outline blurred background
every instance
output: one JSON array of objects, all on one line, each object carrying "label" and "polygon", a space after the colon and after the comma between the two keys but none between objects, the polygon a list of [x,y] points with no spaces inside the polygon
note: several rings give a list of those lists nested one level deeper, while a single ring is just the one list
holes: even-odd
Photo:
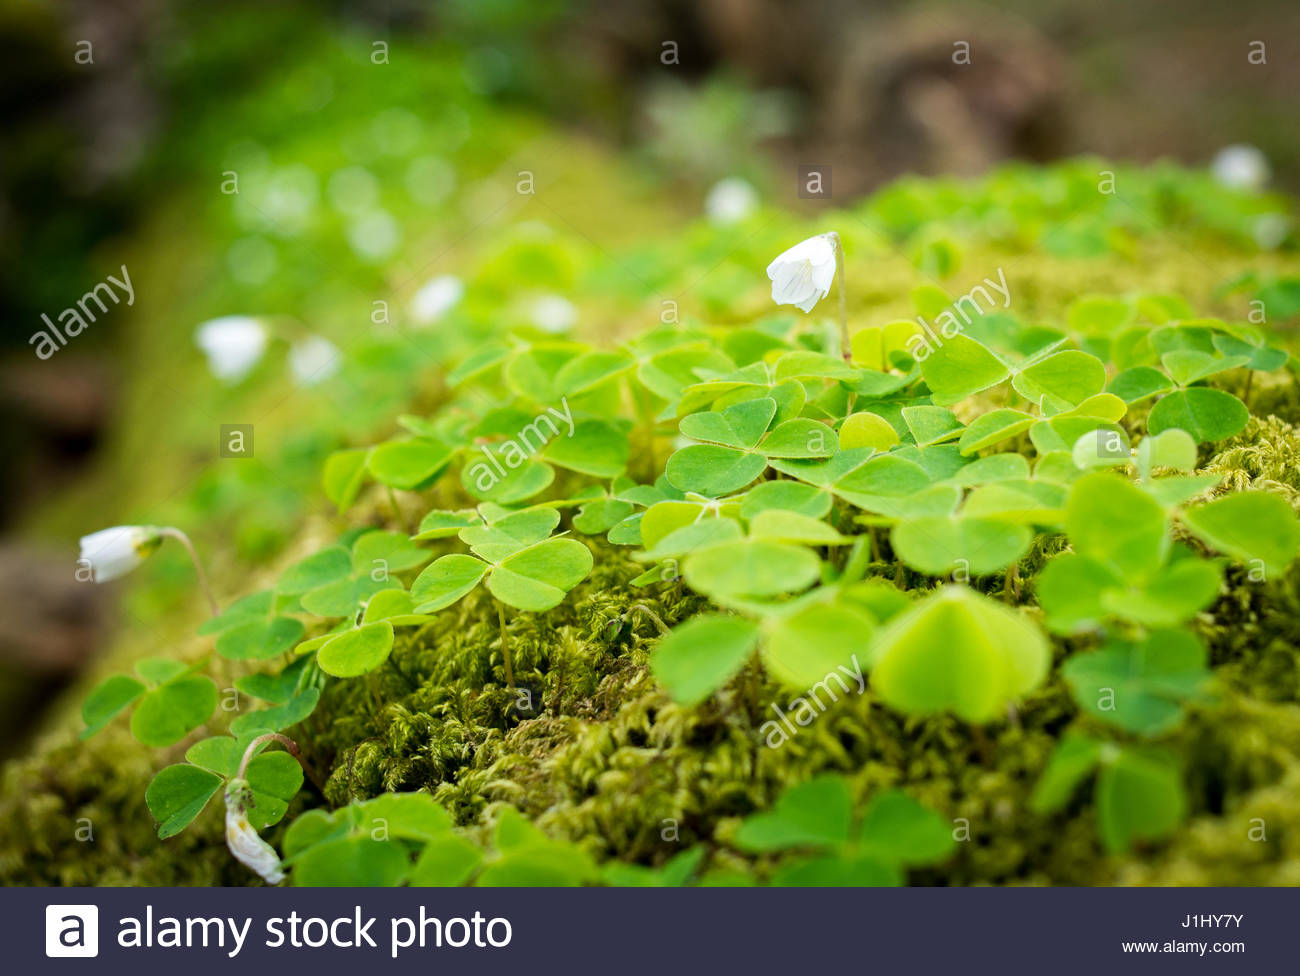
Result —
[{"label": "blurred background", "polygon": [[[201,525],[220,579],[283,549],[318,496],[322,457],[433,392],[427,366],[442,354],[442,334],[384,335],[383,327],[440,300],[428,282],[475,268],[474,296],[457,310],[456,329],[515,315],[564,319],[574,290],[601,297],[596,322],[614,325],[656,291],[669,257],[638,252],[639,240],[762,204],[799,212],[846,201],[906,174],[976,175],[1005,160],[1046,161],[1085,153],[1139,163],[1168,158],[1283,191],[1300,189],[1300,6],[1290,0],[1185,0],[1177,5],[1141,0],[1013,0],[1003,3],[822,0],[356,0],[352,2],[113,0],[56,3],[0,0],[0,392],[5,480],[0,508],[0,752],[17,751],[41,709],[130,623],[159,643],[185,639],[199,613],[183,553],[163,551],[147,588],[86,587],[74,579],[77,536],[118,522]],[[199,322],[229,314],[277,315],[272,348],[249,382],[214,384],[193,335]],[[81,334],[43,360],[33,353],[32,335],[123,266],[133,279],[133,303],[110,305]],[[348,345],[349,369],[327,386],[328,361],[295,384],[283,378],[301,339],[319,334]],[[255,456],[232,464],[212,463],[220,424],[255,422]],[[800,199],[793,173],[807,165],[831,167],[833,190],[823,199]],[[549,191],[533,200],[518,188],[525,172]],[[725,272],[712,278],[720,315],[730,287]],[[522,286],[532,311],[509,304]]]}]

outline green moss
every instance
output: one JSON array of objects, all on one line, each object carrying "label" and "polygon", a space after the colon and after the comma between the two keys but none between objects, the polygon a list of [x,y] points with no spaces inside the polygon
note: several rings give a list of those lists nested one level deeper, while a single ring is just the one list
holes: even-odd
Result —
[{"label": "green moss", "polygon": [[[691,709],[670,702],[647,672],[648,653],[659,637],[651,618],[628,609],[641,602],[669,626],[702,610],[707,603],[674,583],[639,589],[628,584],[643,568],[612,547],[597,544],[596,570],[554,612],[507,617],[516,689],[506,687],[502,638],[491,596],[479,590],[418,631],[402,630],[387,665],[359,679],[329,682],[317,712],[296,732],[312,765],[326,773],[325,801],[333,806],[395,790],[429,790],[468,830],[482,832],[499,804],[512,804],[551,835],[578,842],[599,857],[656,865],[697,841],[710,845],[714,868],[762,876],[770,865],[726,846],[742,817],[770,805],[785,786],[826,770],[846,773],[860,800],[883,786],[900,785],[951,819],[964,841],[950,864],[911,876],[917,883],[1295,883],[1300,847],[1300,574],[1259,582],[1233,566],[1219,601],[1197,621],[1215,668],[1215,696],[1163,740],[1185,763],[1193,820],[1171,840],[1116,858],[1102,853],[1085,789],[1060,813],[1045,818],[1030,812],[1028,797],[1062,732],[1076,723],[1103,738],[1107,730],[1078,715],[1063,681],[1056,676],[1007,720],[980,731],[952,718],[908,720],[880,706],[871,693],[845,695],[778,749],[766,746],[763,724],[792,697],[752,666],[716,698]],[[144,784],[182,749],[159,755],[140,747],[119,724],[84,744],[73,741],[67,716],[31,757],[6,766],[0,810],[0,879],[7,883],[114,884],[244,884],[251,878],[223,849],[219,805],[211,806],[186,833],[160,844],[144,801]],[[1199,312],[1226,311],[1204,270],[1207,259],[1234,271],[1241,260],[1212,250],[1190,259],[1178,241],[1149,241],[1137,256],[1073,262],[976,246],[968,250],[951,292],[1006,262],[1019,316],[1060,322],[1067,303],[1084,293],[1175,292],[1186,296]],[[1291,376],[1279,373],[1250,394],[1255,416],[1242,434],[1218,446],[1203,467],[1224,474],[1227,486],[1278,491],[1300,508],[1300,402]],[[915,270],[894,254],[848,269],[856,319],[875,323],[910,313]],[[350,524],[385,524],[394,516],[378,491],[351,510]],[[312,521],[283,563],[309,552],[341,526]],[[1064,546],[1059,536],[1037,538],[1023,566],[1027,578]],[[120,660],[164,650],[150,643],[150,626],[130,629]],[[227,593],[253,589],[240,566],[225,566]],[[755,315],[770,312],[760,288],[752,295]],[[1265,840],[1248,836],[1254,818],[1263,818]],[[893,563],[876,563],[871,572],[892,578]],[[988,578],[977,585],[999,595],[1002,581]],[[303,794],[291,814],[321,798]],[[208,648],[196,641],[187,653],[196,657]],[[87,820],[94,840],[77,839]],[[909,572],[913,586],[931,582]],[[234,672],[217,675],[225,688]]]}]

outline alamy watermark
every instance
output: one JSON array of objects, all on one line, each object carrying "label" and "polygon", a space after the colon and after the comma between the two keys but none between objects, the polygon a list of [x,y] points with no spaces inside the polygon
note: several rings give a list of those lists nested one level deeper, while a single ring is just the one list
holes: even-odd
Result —
[{"label": "alamy watermark", "polygon": [[[777,717],[764,722],[759,731],[764,736],[766,745],[770,748],[778,748],[790,740],[798,731],[794,726],[807,727],[839,699],[831,682],[837,683],[843,696],[850,695],[851,685],[847,679],[853,679],[857,684],[857,694],[865,692],[866,682],[863,671],[855,653],[852,657],[852,669],[845,665],[840,665],[801,695],[789,701],[785,712],[774,702],[769,706]],[[822,693],[830,700],[823,704]]]},{"label": "alamy watermark", "polygon": [[[469,465],[467,473],[478,492],[487,493],[506,476],[506,468],[513,470],[527,462],[530,457],[543,449],[548,442],[560,435],[560,429],[555,420],[562,420],[568,427],[567,437],[573,437],[576,427],[567,398],[561,400],[562,411],[551,406],[534,418],[532,423],[525,425],[515,436],[497,445],[494,453],[491,445],[482,445],[479,449],[484,458]],[[549,428],[549,435],[543,428]]]},{"label": "alamy watermark", "polygon": [[29,345],[35,346],[35,352],[39,359],[48,360],[62,347],[67,345],[68,339],[77,336],[98,319],[91,305],[98,306],[98,314],[105,314],[108,310],[110,300],[114,306],[120,304],[119,291],[126,296],[126,305],[131,306],[134,301],[134,291],[126,265],[121,265],[121,280],[111,274],[97,284],[72,305],[57,314],[57,324],[45,312],[41,313],[45,328],[34,333],[29,340]]},{"label": "alamy watermark", "polygon": [[[938,333],[923,316],[918,315],[916,320],[923,331],[909,337],[906,342],[907,351],[917,363],[921,362],[944,345],[944,339],[951,339],[960,334],[975,316],[982,316],[996,307],[990,289],[1003,297],[1002,308],[1008,308],[1011,303],[1010,289],[1003,269],[999,266],[997,282],[985,276],[982,284],[976,285],[935,316],[934,324],[938,326]],[[967,313],[966,305],[974,309],[974,315]]]}]

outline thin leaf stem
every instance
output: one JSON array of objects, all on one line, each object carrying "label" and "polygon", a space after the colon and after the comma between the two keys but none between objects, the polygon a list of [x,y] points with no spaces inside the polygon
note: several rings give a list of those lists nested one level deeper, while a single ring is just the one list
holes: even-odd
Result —
[{"label": "thin leaf stem", "polygon": [[514,677],[512,660],[508,638],[504,607],[501,602],[497,601],[498,618],[500,631],[505,673],[508,687],[512,696],[516,694],[516,689]]},{"label": "thin leaf stem", "polygon": [[196,549],[186,533],[174,527],[164,527],[159,531],[162,535],[173,538],[181,543],[189,555],[195,569],[197,579],[209,604],[212,616],[217,617],[220,613],[219,606],[216,601],[197,553]]},{"label": "thin leaf stem", "polygon": [[1007,602],[1014,602],[1018,600],[1020,596],[1019,575],[1019,563],[1013,563],[1006,571],[1004,583],[1004,597]]},{"label": "thin leaf stem", "polygon": [[656,627],[661,635],[666,635],[671,631],[657,614],[655,614],[645,603],[639,603],[631,606],[628,612],[639,611],[650,619]]},{"label": "thin leaf stem", "polygon": [[306,762],[297,743],[288,737],[278,732],[268,732],[254,738],[245,749],[235,778],[245,779],[248,766],[261,744],[274,741],[282,745],[288,753],[296,759],[313,785],[321,795],[325,796],[324,786],[312,767]]},{"label": "thin leaf stem", "polygon": [[406,517],[405,513],[399,504],[394,490],[391,485],[385,485],[389,501],[393,510],[395,519],[398,524],[404,528],[408,535],[414,535],[414,529]]}]

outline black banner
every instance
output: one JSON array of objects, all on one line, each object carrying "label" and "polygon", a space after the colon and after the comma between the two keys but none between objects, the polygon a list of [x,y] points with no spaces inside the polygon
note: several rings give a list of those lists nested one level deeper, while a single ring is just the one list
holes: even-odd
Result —
[{"label": "black banner", "polygon": [[289,972],[279,967],[306,966],[312,974],[356,971],[358,964],[387,972],[526,973],[634,973],[699,972],[712,965],[726,972],[828,971],[835,970],[928,973],[971,966],[997,973],[1141,972],[1293,972],[1300,893],[1295,889],[939,889],[317,889],[1,889],[6,971],[94,970],[96,963],[132,973]]}]

